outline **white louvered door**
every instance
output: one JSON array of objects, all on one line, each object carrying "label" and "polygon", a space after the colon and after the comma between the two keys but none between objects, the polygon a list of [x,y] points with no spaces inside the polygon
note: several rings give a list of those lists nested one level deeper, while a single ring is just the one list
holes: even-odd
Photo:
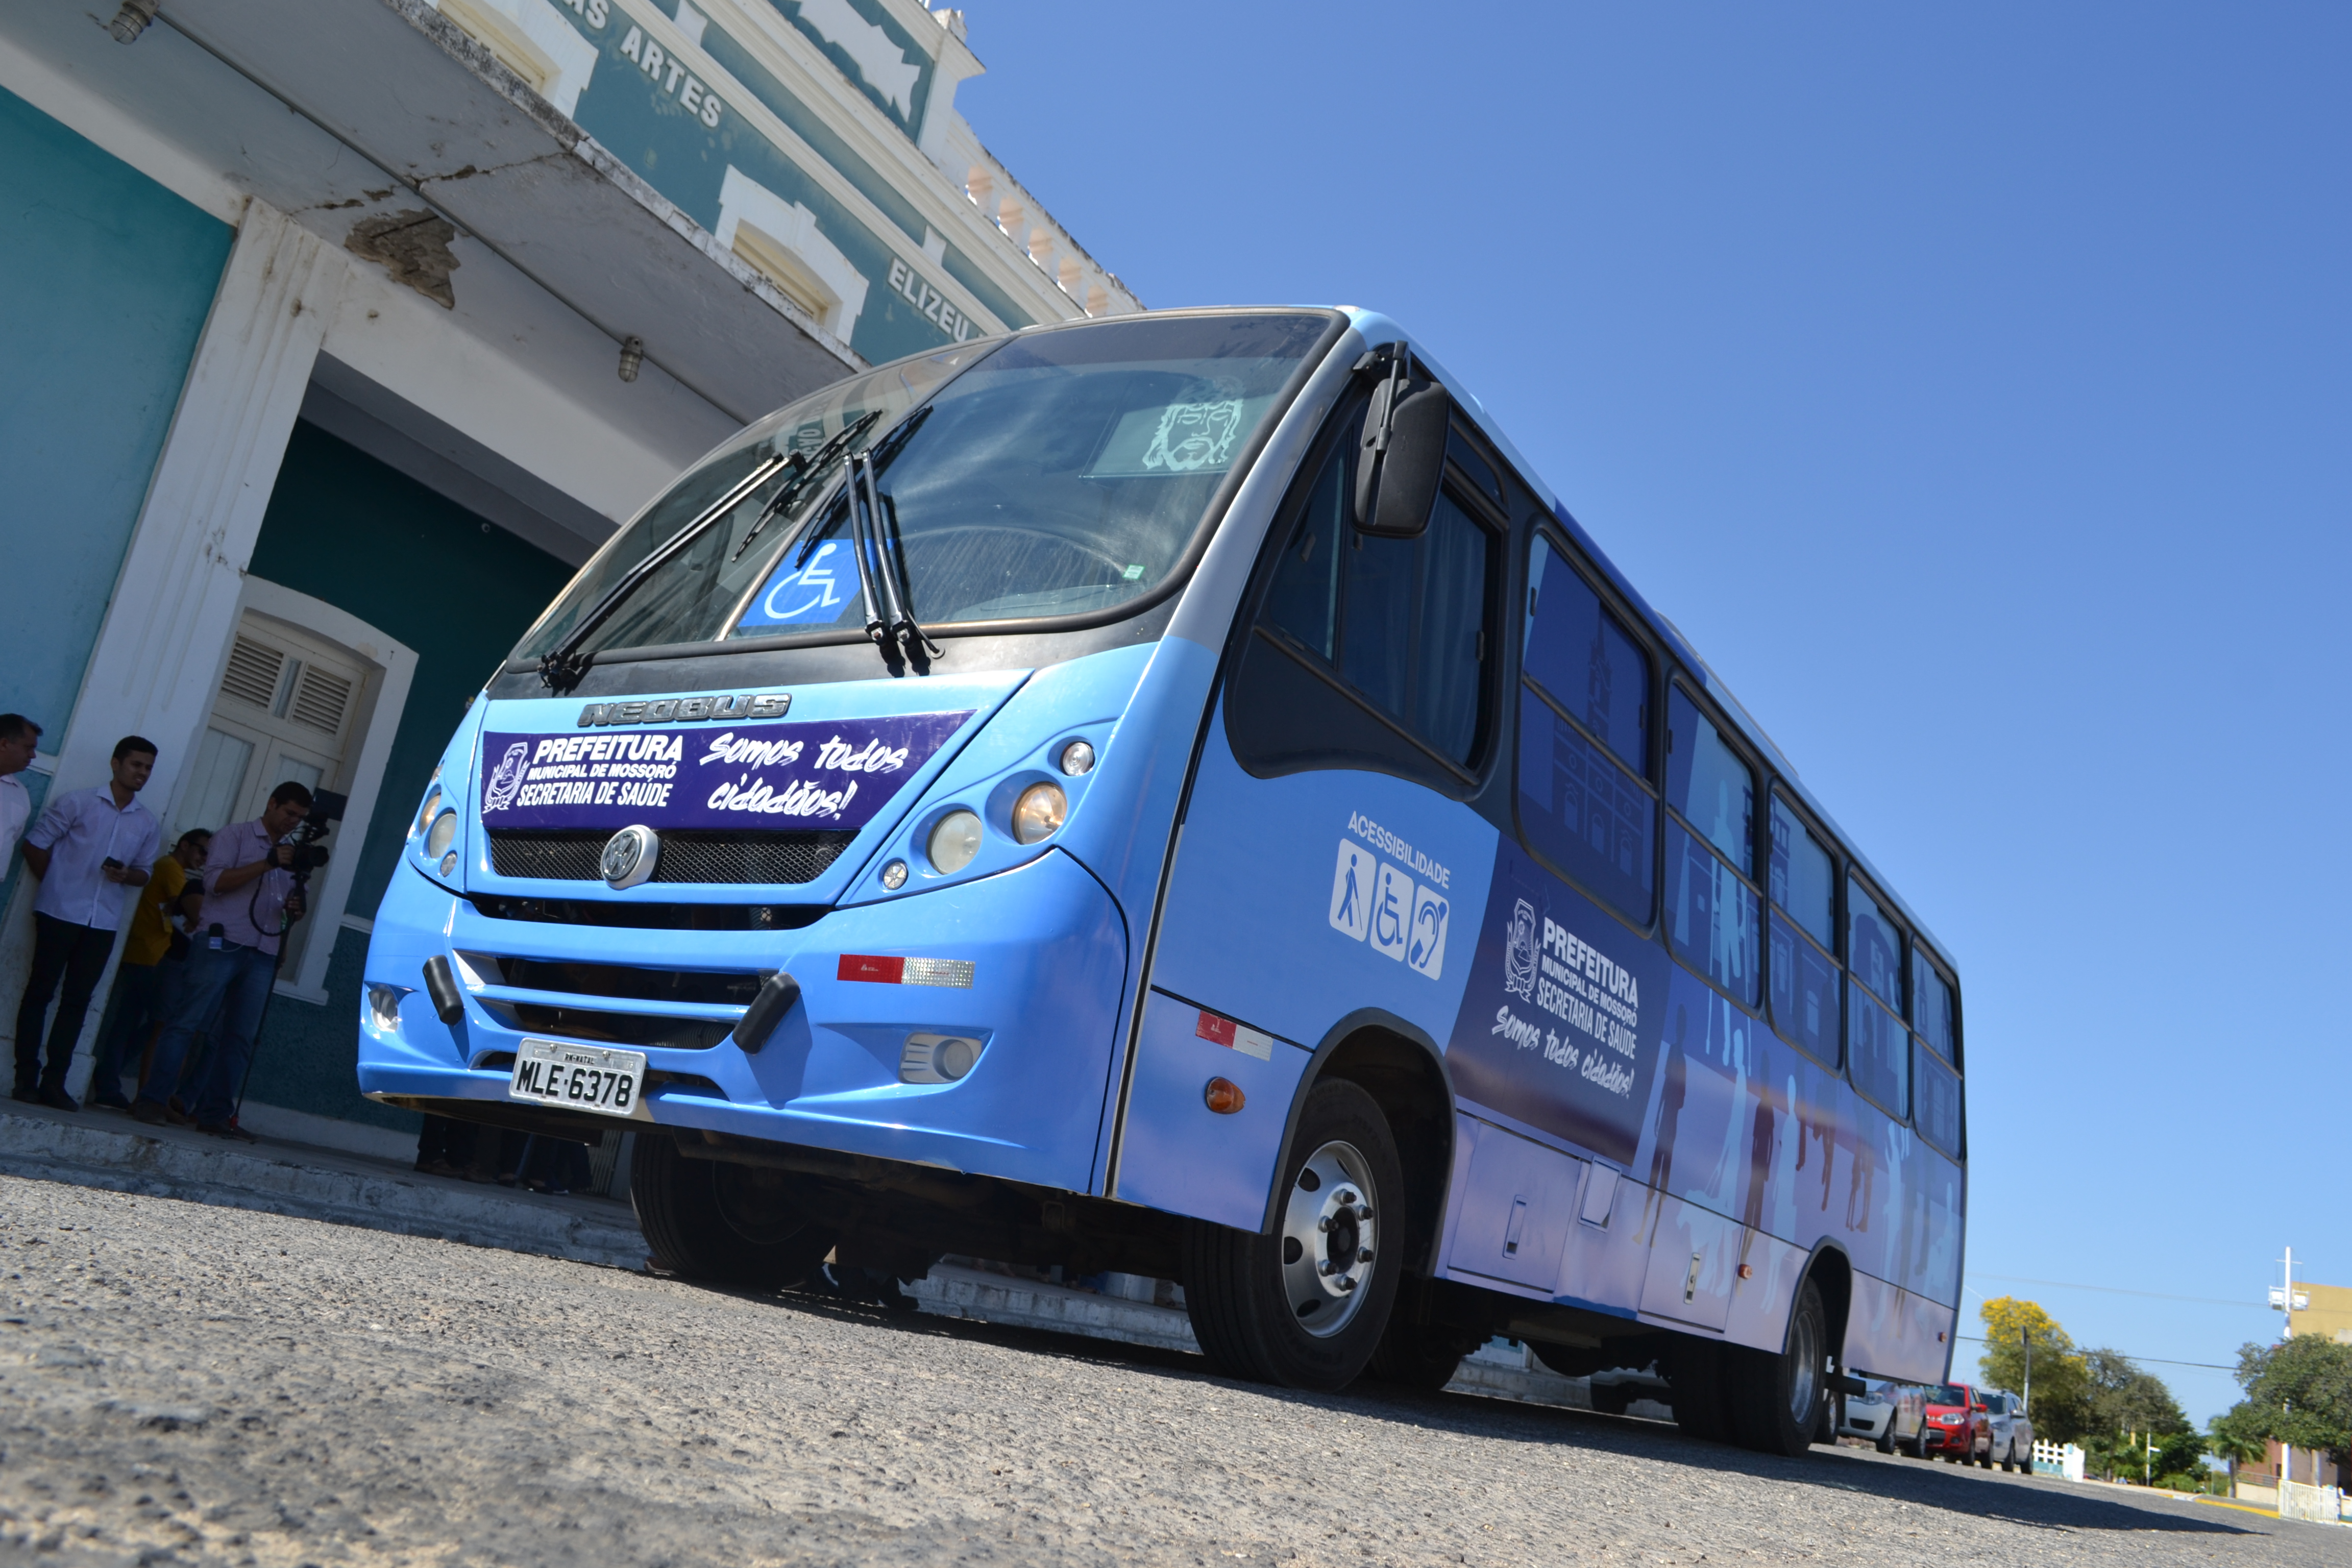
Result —
[{"label": "white louvered door", "polygon": [[[247,612],[240,623],[228,663],[171,830],[172,838],[191,828],[215,828],[259,816],[279,783],[296,781],[313,790],[349,791],[346,758],[362,692],[365,668],[346,650],[274,619]],[[310,924],[307,921],[292,932],[281,974],[294,974]],[[321,841],[332,852],[341,853],[338,831]]]}]

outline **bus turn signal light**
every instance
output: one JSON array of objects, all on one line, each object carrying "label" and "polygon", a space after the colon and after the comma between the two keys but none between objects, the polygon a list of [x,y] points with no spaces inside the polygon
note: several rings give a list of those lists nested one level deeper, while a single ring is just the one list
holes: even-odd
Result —
[{"label": "bus turn signal light", "polygon": [[1218,1114],[1230,1114],[1240,1111],[1246,1102],[1244,1093],[1238,1085],[1222,1077],[1213,1077],[1205,1086],[1204,1101],[1210,1110]]}]

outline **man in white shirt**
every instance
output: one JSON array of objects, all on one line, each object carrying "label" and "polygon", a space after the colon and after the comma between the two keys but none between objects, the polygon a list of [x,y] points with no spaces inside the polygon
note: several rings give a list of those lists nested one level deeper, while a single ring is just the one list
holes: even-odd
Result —
[{"label": "man in white shirt", "polygon": [[[63,1087],[90,998],[112,947],[131,891],[147,881],[160,845],[161,825],[135,798],[151,775],[158,749],[143,738],[130,735],[114,748],[110,784],[72,792],[51,801],[22,845],[26,863],[42,883],[34,902],[36,938],[33,959],[16,1018],[15,1099],[71,1111],[79,1109]],[[47,1063],[41,1061],[41,1030],[61,978],[65,988],[48,1038]]]},{"label": "man in white shirt", "polygon": [[0,878],[4,876],[30,816],[30,797],[17,775],[29,766],[36,754],[42,728],[20,714],[0,712]]}]

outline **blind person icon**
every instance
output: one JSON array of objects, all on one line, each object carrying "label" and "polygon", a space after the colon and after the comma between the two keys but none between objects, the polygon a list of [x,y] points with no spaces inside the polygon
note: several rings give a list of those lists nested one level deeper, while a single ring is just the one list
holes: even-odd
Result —
[{"label": "blind person icon", "polygon": [[1329,925],[1354,941],[1363,941],[1370,924],[1375,866],[1369,849],[1345,838],[1339,843],[1328,915]]}]

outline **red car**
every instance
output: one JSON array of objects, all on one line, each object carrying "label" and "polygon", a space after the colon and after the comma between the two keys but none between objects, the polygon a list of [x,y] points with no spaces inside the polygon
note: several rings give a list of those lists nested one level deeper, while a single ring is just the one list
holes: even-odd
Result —
[{"label": "red car", "polygon": [[1987,1405],[1973,1386],[1948,1383],[1928,1391],[1924,1417],[1913,1453],[1920,1458],[1941,1458],[1956,1463],[1990,1462],[1992,1439],[1991,1419]]}]

